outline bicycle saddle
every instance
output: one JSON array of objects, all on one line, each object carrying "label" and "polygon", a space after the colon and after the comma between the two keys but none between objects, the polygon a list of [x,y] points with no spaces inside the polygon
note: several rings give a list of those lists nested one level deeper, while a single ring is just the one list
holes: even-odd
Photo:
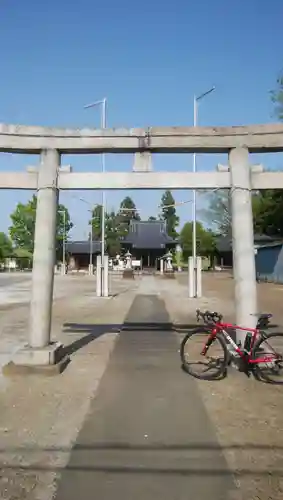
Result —
[{"label": "bicycle saddle", "polygon": [[256,314],[251,314],[251,315],[256,317],[258,320],[269,319],[273,316],[271,313],[254,313]]}]

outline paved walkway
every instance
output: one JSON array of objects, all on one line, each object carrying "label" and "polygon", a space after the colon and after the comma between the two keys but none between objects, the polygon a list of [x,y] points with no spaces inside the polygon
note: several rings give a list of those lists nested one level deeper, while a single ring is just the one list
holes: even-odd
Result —
[{"label": "paved walkway", "polygon": [[[234,483],[197,389],[195,381],[182,373],[180,368],[177,337],[165,325],[169,323],[169,317],[163,301],[155,295],[140,294],[136,297],[126,319],[125,328],[118,339],[107,369],[101,381],[97,396],[93,401],[88,417],[79,435],[68,465],[63,472],[56,496],[57,500],[99,499],[108,500],[228,500],[234,491]],[[147,326],[139,324],[147,321]]]}]

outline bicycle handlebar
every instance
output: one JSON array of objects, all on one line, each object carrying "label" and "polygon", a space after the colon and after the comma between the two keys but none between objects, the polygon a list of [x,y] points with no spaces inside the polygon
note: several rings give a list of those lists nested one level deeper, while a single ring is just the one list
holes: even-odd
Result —
[{"label": "bicycle handlebar", "polygon": [[202,312],[198,309],[196,311],[196,317],[198,322],[200,321],[200,317],[206,323],[212,322],[215,323],[221,322],[221,321],[223,317],[220,313],[208,311],[209,310]]}]

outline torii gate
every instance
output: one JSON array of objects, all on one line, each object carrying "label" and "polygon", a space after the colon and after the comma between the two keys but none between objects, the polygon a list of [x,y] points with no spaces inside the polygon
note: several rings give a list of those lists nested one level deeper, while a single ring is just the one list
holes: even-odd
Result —
[{"label": "torii gate", "polygon": [[[76,189],[81,190],[102,189],[202,189],[231,188],[232,222],[236,315],[237,324],[254,327],[256,319],[251,315],[257,312],[257,308],[251,191],[263,189],[283,189],[283,172],[266,173],[252,168],[249,162],[249,153],[283,151],[283,125],[272,124],[241,127],[156,127],[144,129],[87,129],[77,130],[28,126],[0,125],[0,152],[40,154],[40,162],[38,171],[30,169],[27,173],[17,172],[0,172],[0,189],[38,189],[36,219],[29,334],[27,347],[17,352],[10,368],[15,372],[24,370],[54,369],[59,371],[63,363],[61,346],[50,342],[51,319],[54,275],[54,258],[58,196],[59,190]],[[151,153],[228,153],[229,167],[216,172],[187,173],[179,172],[152,172],[147,166]],[[104,173],[75,173],[60,168],[60,154],[136,153],[134,172]]]}]

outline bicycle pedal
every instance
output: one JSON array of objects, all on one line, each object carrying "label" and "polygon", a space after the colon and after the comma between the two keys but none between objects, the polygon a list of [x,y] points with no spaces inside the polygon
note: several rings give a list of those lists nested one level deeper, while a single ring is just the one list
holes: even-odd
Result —
[{"label": "bicycle pedal", "polygon": [[241,359],[240,368],[239,366],[239,371],[243,373],[248,377],[252,376],[251,375],[251,369],[248,363],[242,360]]},{"label": "bicycle pedal", "polygon": [[228,365],[232,366],[232,368],[236,369],[238,372],[246,374],[249,378],[250,376],[250,369],[247,363],[241,358],[231,357],[229,361],[228,360]]}]

